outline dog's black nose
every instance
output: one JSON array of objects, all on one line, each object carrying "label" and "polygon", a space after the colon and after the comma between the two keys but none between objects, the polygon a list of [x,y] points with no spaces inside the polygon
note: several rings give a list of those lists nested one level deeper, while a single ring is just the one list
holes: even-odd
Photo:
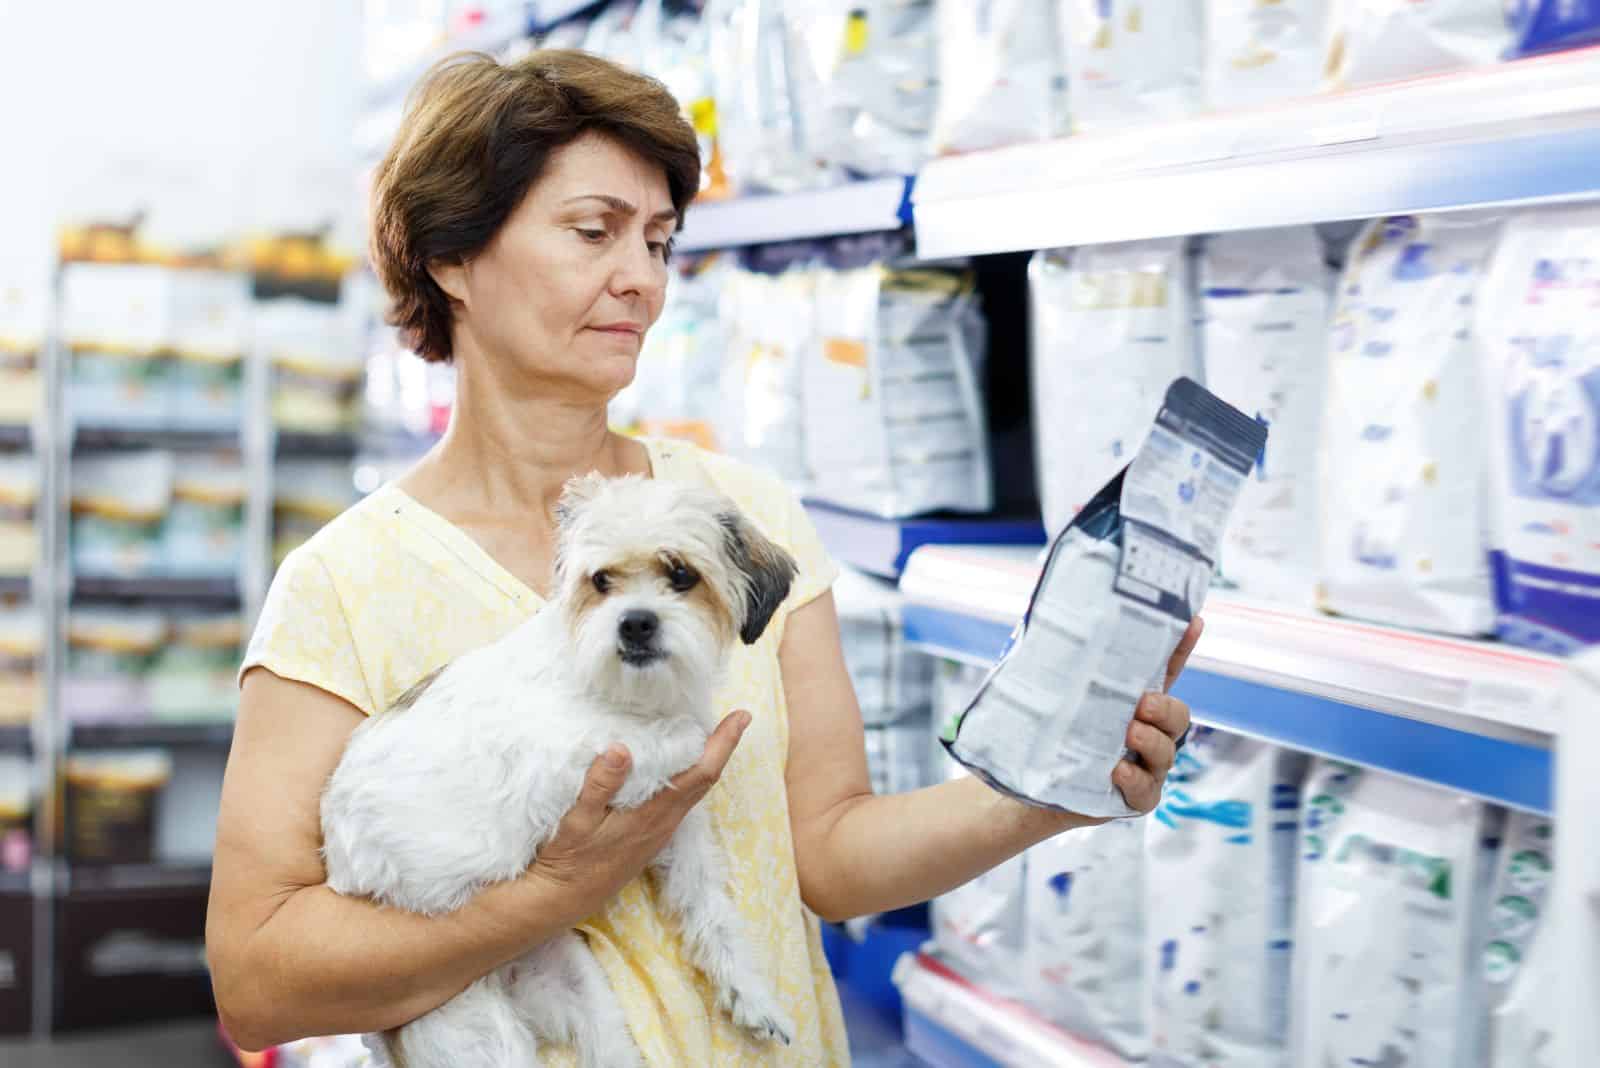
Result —
[{"label": "dog's black nose", "polygon": [[625,643],[631,646],[644,646],[649,644],[657,633],[660,621],[658,615],[654,611],[636,609],[625,612],[620,619],[619,630],[621,637]]}]

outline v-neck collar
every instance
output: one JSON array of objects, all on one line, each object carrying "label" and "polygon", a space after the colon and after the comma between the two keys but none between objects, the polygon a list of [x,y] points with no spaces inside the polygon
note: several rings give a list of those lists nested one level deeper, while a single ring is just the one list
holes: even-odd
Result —
[{"label": "v-neck collar", "polygon": [[[410,521],[431,537],[440,547],[502,594],[531,613],[542,607],[546,599],[537,591],[507,569],[462,528],[414,498],[391,482],[384,490],[394,498],[394,514]],[[675,450],[651,438],[635,438],[646,450],[652,479],[671,478],[669,470],[675,458]]]}]

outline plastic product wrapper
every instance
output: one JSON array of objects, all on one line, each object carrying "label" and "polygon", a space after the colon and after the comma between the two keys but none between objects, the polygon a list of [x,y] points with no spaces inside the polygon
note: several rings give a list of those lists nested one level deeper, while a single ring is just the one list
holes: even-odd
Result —
[{"label": "plastic product wrapper", "polygon": [[1487,990],[1489,1068],[1556,1068],[1555,1034],[1559,1026],[1560,982],[1555,959],[1557,938],[1548,915],[1551,903],[1548,899],[1553,877],[1554,826],[1547,817],[1512,811],[1508,819],[1489,909],[1489,930],[1482,957],[1482,974]]},{"label": "plastic product wrapper", "polygon": [[715,75],[711,50],[711,23],[695,14],[673,14],[662,17],[654,46],[641,57],[643,71],[661,80],[680,103],[697,136],[702,164],[700,197],[708,199],[724,198],[731,193],[720,139]]},{"label": "plastic product wrapper", "polygon": [[1025,802],[1094,817],[1137,816],[1111,781],[1112,770],[1126,754],[1125,736],[1142,693],[1160,689],[1168,660],[1205,597],[1223,530],[1243,483],[1267,439],[1267,428],[1185,378],[1173,382],[1146,440],[1127,468],[1110,481],[1052,544],[1026,614],[1003,657],[964,713],[943,726],[943,741],[953,756],[996,788]]},{"label": "plastic product wrapper", "polygon": [[901,619],[902,597],[894,583],[844,567],[833,588],[845,661],[859,702],[863,722],[869,727],[885,725],[910,718],[921,718],[925,723],[933,700],[934,658],[910,646],[905,640]]},{"label": "plastic product wrapper", "polygon": [[822,272],[816,286],[816,341],[804,365],[805,446],[813,497],[891,519],[940,510],[983,512],[991,509],[994,495],[980,382],[985,330],[971,274],[933,268],[898,268],[886,259]]},{"label": "plastic product wrapper", "polygon": [[38,610],[32,606],[17,608],[0,604],[0,724],[16,725],[29,723],[42,699],[42,674],[45,634],[44,621]]},{"label": "plastic product wrapper", "polygon": [[1208,0],[1206,6],[1205,61],[1205,89],[1208,106],[1217,110],[1228,110],[1306,96],[1317,92],[1322,82],[1326,33],[1329,8],[1339,0]]},{"label": "plastic product wrapper", "polygon": [[863,176],[916,173],[929,154],[932,126],[938,98],[934,0],[788,0],[783,9],[790,50],[802,74],[800,101],[807,110],[806,129],[811,152],[827,164]]},{"label": "plastic product wrapper", "polygon": [[692,263],[674,274],[663,311],[646,336],[633,383],[613,400],[612,415],[646,435],[686,439],[706,449],[717,450],[722,446],[717,430],[726,331],[718,313],[733,266],[725,256],[712,256]]},{"label": "plastic product wrapper", "polygon": [[961,153],[1049,139],[1069,129],[1064,69],[1059,50],[1055,0],[940,0],[937,6],[939,100],[934,126],[935,154]]},{"label": "plastic product wrapper", "polygon": [[168,622],[162,614],[146,611],[73,610],[67,622],[67,666],[62,688],[62,704],[71,723],[143,723],[150,719],[149,681],[158,657],[169,638]]},{"label": "plastic product wrapper", "polygon": [[340,305],[297,297],[280,297],[254,303],[254,324],[256,349],[273,369],[272,419],[279,429],[328,433],[357,430],[361,415],[362,347],[349,320],[350,311]]},{"label": "plastic product wrapper", "polygon": [[243,533],[246,490],[244,472],[238,457],[190,457],[174,471],[171,507],[163,527],[164,572],[177,577],[237,577],[243,562]]},{"label": "plastic product wrapper", "polygon": [[193,269],[174,272],[173,357],[168,370],[171,424],[188,429],[222,431],[239,428],[243,417],[244,360],[250,332],[250,291],[248,277],[238,272]]},{"label": "plastic product wrapper", "polygon": [[1143,1000],[1146,868],[1144,854],[1147,821],[1120,820],[1055,836],[1027,850],[1024,934],[1024,980],[1026,1001],[1040,1013],[1074,1033],[1111,1047],[1127,1058],[1143,1058],[1149,1046]]},{"label": "plastic product wrapper", "polygon": [[1220,563],[1223,577],[1248,593],[1306,606],[1314,602],[1317,571],[1317,453],[1326,375],[1327,328],[1334,276],[1324,262],[1322,240],[1310,226],[1223,234],[1208,238],[1200,262],[1202,335],[1207,387],[1225,400],[1268,424],[1272,441],[1252,470],[1224,539]]},{"label": "plastic product wrapper", "polygon": [[1586,46],[1600,43],[1600,5],[1591,0],[1505,0],[1506,17],[1513,34],[1511,55],[1517,57]]},{"label": "plastic product wrapper", "polygon": [[175,457],[169,452],[149,451],[87,456],[75,460],[72,466],[71,504],[73,516],[71,535],[72,566],[78,574],[100,577],[139,577],[163,573],[167,562],[163,525],[171,505],[175,474]]},{"label": "plastic product wrapper", "polygon": [[1029,268],[1033,412],[1072,414],[1034,419],[1040,497],[1046,529],[1052,536],[1061,531],[1103,482],[1132,458],[1174,377],[1200,377],[1195,345],[1192,281],[1183,241],[1179,238],[1037,252]]},{"label": "plastic product wrapper", "polygon": [[1506,0],[1332,0],[1324,64],[1328,89],[1341,89],[1497,63],[1513,42],[1505,12]]},{"label": "plastic product wrapper", "polygon": [[1109,129],[1144,120],[1167,120],[1185,117],[1199,108],[1202,59],[1201,8],[1191,0],[1058,0],[1058,28],[1062,37],[1073,129],[1082,132]]},{"label": "plastic product wrapper", "polygon": [[0,576],[23,576],[31,573],[39,556],[40,536],[37,524],[38,501],[40,488],[40,469],[38,461],[31,455],[0,455]]},{"label": "plastic product wrapper", "polygon": [[1485,424],[1472,331],[1476,296],[1501,225],[1495,216],[1465,214],[1389,218],[1372,222],[1353,245],[1341,284],[1330,332],[1329,369],[1320,463],[1321,604],[1326,610],[1385,623],[1469,635],[1491,629],[1493,613],[1485,539],[1487,515],[1481,447]]},{"label": "plastic product wrapper", "polygon": [[802,394],[804,360],[815,335],[816,249],[809,247],[770,246],[749,254],[760,270],[742,268],[733,272],[724,287],[720,313],[726,339],[721,381],[722,421],[717,433],[719,443],[730,455],[767,467],[800,493],[809,487]]},{"label": "plastic product wrapper", "polygon": [[1476,329],[1487,413],[1491,555],[1500,635],[1507,640],[1565,655],[1600,640],[1600,324],[1593,297],[1600,282],[1600,210],[1590,207],[1536,209],[1509,220],[1480,293]]},{"label": "plastic product wrapper", "polygon": [[1289,1051],[1291,952],[1294,936],[1300,795],[1310,759],[1266,743],[1206,728],[1197,728],[1169,774],[1162,803],[1147,823],[1147,1009],[1151,1027],[1151,1068],[1292,1068]]},{"label": "plastic product wrapper", "polygon": [[1460,1068],[1479,1052],[1475,1026],[1483,1010],[1479,989],[1481,925],[1493,866],[1498,812],[1459,794],[1336,763],[1317,762],[1305,790],[1294,976],[1293,1065],[1403,1065],[1407,1068]]},{"label": "plastic product wrapper", "polygon": [[185,614],[173,619],[170,639],[153,664],[148,689],[153,720],[175,722],[210,722],[232,720],[238,702],[237,671],[243,648],[244,636],[242,619],[236,614]]}]

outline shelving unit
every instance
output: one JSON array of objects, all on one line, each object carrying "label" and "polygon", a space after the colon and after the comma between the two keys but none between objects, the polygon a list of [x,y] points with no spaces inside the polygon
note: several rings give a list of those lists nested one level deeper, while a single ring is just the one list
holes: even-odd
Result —
[{"label": "shelving unit", "polygon": [[31,749],[31,728],[26,725],[9,725],[0,725],[0,753],[28,753]]},{"label": "shelving unit", "polygon": [[943,544],[973,544],[1019,546],[1043,546],[1045,535],[1041,523],[1031,520],[978,517],[886,519],[817,501],[806,501],[806,510],[826,547],[835,558],[858,569],[887,578],[898,578],[913,552],[923,546]]},{"label": "shelving unit", "polygon": [[24,451],[30,448],[33,442],[30,427],[10,424],[0,424],[0,452],[7,452]]},{"label": "shelving unit", "polygon": [[71,726],[70,739],[72,747],[89,749],[157,747],[172,748],[226,748],[231,744],[234,726],[230,720],[211,723],[87,724],[75,724]]},{"label": "shelving unit", "polygon": [[686,251],[737,247],[754,244],[897,230],[912,223],[912,177],[891,177],[850,183],[832,188],[779,195],[754,195],[694,204],[689,212],[676,246]]},{"label": "shelving unit", "polygon": [[71,586],[74,601],[138,601],[168,604],[202,604],[225,607],[240,605],[241,593],[238,579],[230,577],[184,578],[162,576],[138,578],[75,576]]}]

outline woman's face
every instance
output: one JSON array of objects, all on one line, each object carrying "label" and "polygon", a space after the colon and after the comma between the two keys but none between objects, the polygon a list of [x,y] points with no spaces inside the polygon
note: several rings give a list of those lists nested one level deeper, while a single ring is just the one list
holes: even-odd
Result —
[{"label": "woman's face", "polygon": [[575,398],[605,401],[632,380],[643,337],[661,311],[668,275],[666,258],[677,220],[663,171],[606,136],[590,133],[552,153],[544,172],[487,247],[465,264],[435,267],[434,276],[455,301],[455,334],[458,354],[475,353],[516,371],[547,396],[553,388]]}]

